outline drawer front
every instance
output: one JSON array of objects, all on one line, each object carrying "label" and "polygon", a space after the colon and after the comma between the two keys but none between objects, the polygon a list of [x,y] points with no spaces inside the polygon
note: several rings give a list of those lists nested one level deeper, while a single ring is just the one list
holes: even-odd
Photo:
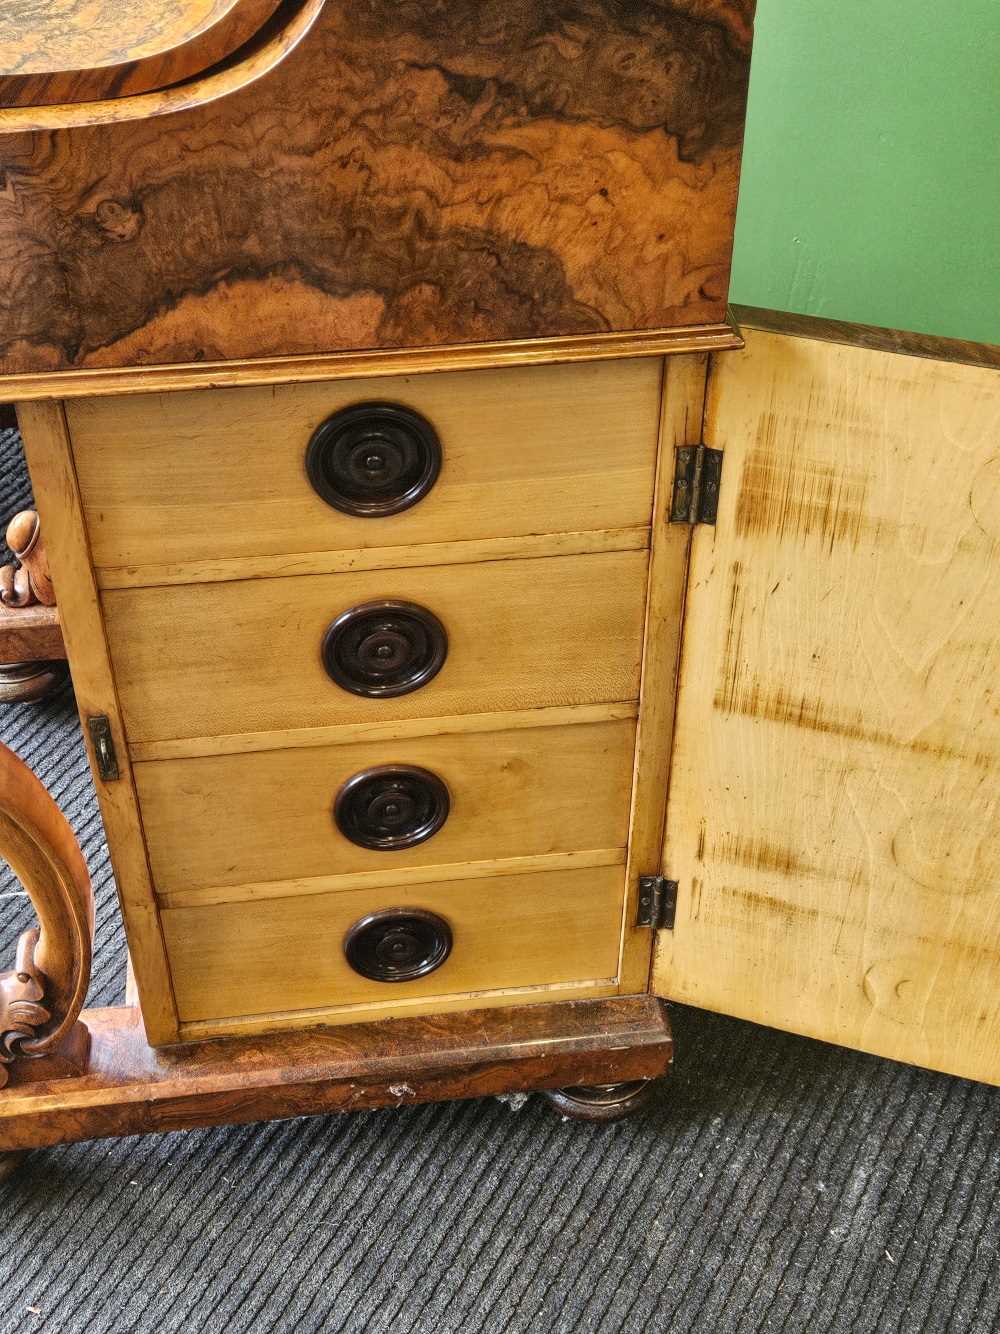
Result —
[{"label": "drawer front", "polygon": [[[647,552],[627,551],[466,565],[271,579],[170,588],[109,590],[103,596],[107,632],[126,729],[133,743],[330,725],[634,700],[638,693]],[[420,605],[440,621],[447,635],[447,655],[433,679],[408,694],[368,699],[336,684],[323,663],[322,644],[332,622],[357,606],[383,599]]]},{"label": "drawer front", "polygon": [[[72,401],[67,410],[94,562],[102,570],[131,567],[134,582],[156,582],[166,565],[366,548],[642,526],[650,522],[661,372],[659,360],[639,358],[631,361],[245,389]],[[335,414],[372,403],[391,403],[421,416],[441,443],[440,469],[420,498],[396,513],[354,517],[322,498],[307,476],[306,451],[314,431]],[[326,444],[325,467],[349,497],[417,492],[430,480],[422,468],[422,445],[388,427],[352,423]],[[371,455],[364,447],[364,428],[374,432]]]},{"label": "drawer front", "polygon": [[[623,872],[620,866],[340,893],[307,895],[283,899],[165,910],[162,921],[180,1017],[185,1022],[350,1005],[370,1005],[428,997],[613,978],[617,970]],[[343,943],[352,927],[370,915],[393,909],[431,913],[444,920],[451,938],[449,956],[434,971],[409,981],[377,981],[358,972],[347,960]]]},{"label": "drawer front", "polygon": [[[372,871],[394,873],[398,868],[625,847],[635,728],[627,721],[436,736],[367,744],[292,748],[277,751],[137,763],[134,770],[156,889],[166,892]],[[379,775],[388,766],[430,772],[446,786],[448,807],[445,820],[434,834],[406,848],[411,829],[420,832],[421,812],[412,808],[397,824],[378,825],[388,795],[407,785]],[[361,795],[352,811],[367,814],[367,824],[338,826],[333,813],[338,794],[355,778],[362,777]],[[397,846],[370,849],[351,840],[377,828],[388,828]]]}]

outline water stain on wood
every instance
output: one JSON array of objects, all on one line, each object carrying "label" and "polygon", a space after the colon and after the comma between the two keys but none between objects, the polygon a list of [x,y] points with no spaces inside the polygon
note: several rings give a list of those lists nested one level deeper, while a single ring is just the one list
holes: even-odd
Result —
[{"label": "water stain on wood", "polygon": [[741,915],[756,909],[762,914],[776,920],[790,930],[797,921],[829,919],[835,916],[833,909],[825,909],[793,903],[787,900],[743,887],[723,884],[714,893],[720,897],[738,901],[739,905],[735,910]]},{"label": "water stain on wood", "polygon": [[758,445],[748,452],[742,471],[736,505],[735,526],[737,536],[750,538],[770,533],[783,540],[816,540],[828,551],[841,542],[857,547],[863,539],[877,540],[881,526],[867,514],[869,480],[866,475],[852,474],[842,466],[820,462],[803,454],[794,440],[785,438],[779,447],[774,438],[779,429],[789,432],[788,419],[779,419],[773,414],[766,414],[760,419]]},{"label": "water stain on wood", "polygon": [[742,599],[743,566],[738,559],[731,563],[729,574],[729,592],[726,630],[721,663],[721,686],[715,696],[715,707],[727,713],[733,712],[743,668],[743,632],[745,612]]},{"label": "water stain on wood", "polygon": [[[824,700],[793,692],[783,685],[766,686],[756,671],[746,637],[747,617],[758,613],[756,605],[747,605],[751,595],[746,587],[744,564],[734,559],[730,565],[723,641],[718,684],[713,699],[713,708],[725,714],[765,720],[872,745],[884,746],[937,760],[960,761],[987,772],[995,767],[999,756],[989,750],[968,751],[944,741],[902,736],[889,730],[871,726],[861,707],[846,715]],[[762,602],[777,592],[780,581],[761,593]]]},{"label": "water stain on wood", "polygon": [[822,734],[838,736],[854,741],[897,749],[936,760],[957,761],[982,769],[992,769],[997,763],[997,755],[986,751],[968,752],[942,741],[928,741],[919,737],[907,738],[890,731],[868,726],[861,708],[848,715],[839,714],[823,701],[803,695],[797,697],[779,686],[767,689],[755,678],[745,684],[741,681],[738,688],[728,688],[729,677],[725,687],[715,693],[714,706],[721,711],[798,727]]},{"label": "water stain on wood", "polygon": [[712,858],[727,864],[741,865],[751,869],[758,869],[789,876],[809,877],[824,876],[828,874],[795,851],[772,842],[763,836],[746,837],[738,833],[726,833],[713,842],[711,852]]},{"label": "water stain on wood", "polygon": [[[910,929],[905,921],[895,920],[883,922],[846,913],[844,909],[845,897],[833,894],[823,906],[794,903],[788,899],[739,886],[724,883],[708,890],[703,896],[704,903],[711,905],[708,916],[725,900],[733,900],[784,927],[791,928],[795,923],[808,921],[822,925],[832,943],[834,928],[848,928],[855,941],[865,941],[865,947],[898,952],[903,941],[907,950],[923,947],[934,949],[940,946],[940,936]],[[967,966],[990,967],[996,963],[998,951],[995,945],[957,938],[949,941],[949,957]],[[851,951],[841,951],[837,957],[851,957]]]}]

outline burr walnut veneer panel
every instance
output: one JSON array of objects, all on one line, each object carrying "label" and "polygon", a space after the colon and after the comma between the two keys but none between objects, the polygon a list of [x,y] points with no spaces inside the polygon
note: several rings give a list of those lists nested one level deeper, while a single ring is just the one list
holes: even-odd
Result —
[{"label": "burr walnut veneer panel", "polygon": [[126,123],[9,135],[0,140],[0,373],[181,363],[352,349],[415,347],[718,324],[725,315],[751,39],[753,0],[573,0],[555,7],[546,0],[456,0],[429,6],[422,0],[329,0],[311,30],[282,62],[248,87],[193,110]]},{"label": "burr walnut veneer panel", "polygon": [[[0,69],[11,76],[0,78],[0,106],[36,107],[122,97],[168,86],[207,69],[235,51],[257,33],[278,7],[280,0],[185,0],[181,3],[148,0],[122,5],[119,0],[46,0],[41,4],[15,0],[0,17]],[[31,46],[24,40],[30,32]]]},{"label": "burr walnut veneer panel", "polygon": [[135,0],[124,6],[117,0],[13,0],[0,15],[0,69],[5,75],[66,72],[111,67],[160,55],[181,48],[201,34],[212,29],[242,4],[242,0]]}]

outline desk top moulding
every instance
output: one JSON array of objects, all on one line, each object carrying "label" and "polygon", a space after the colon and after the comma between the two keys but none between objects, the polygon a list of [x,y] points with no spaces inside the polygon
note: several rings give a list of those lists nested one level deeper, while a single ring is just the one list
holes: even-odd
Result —
[{"label": "desk top moulding", "polygon": [[183,0],[167,6],[52,0],[50,34],[35,15],[33,35],[9,15],[0,20],[0,396],[8,400],[372,373],[701,350],[738,346],[726,309],[752,32],[753,0],[575,1],[555,8],[541,0],[411,2],[407,0]]}]

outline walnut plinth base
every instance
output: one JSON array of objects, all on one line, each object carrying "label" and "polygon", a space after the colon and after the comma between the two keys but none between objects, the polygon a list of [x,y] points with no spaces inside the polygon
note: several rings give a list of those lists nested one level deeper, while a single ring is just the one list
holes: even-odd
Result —
[{"label": "walnut plinth base", "polygon": [[[668,1072],[672,1058],[671,1030],[663,1003],[647,995],[411,1018],[250,1038],[228,1038],[157,1050],[148,1047],[136,1008],[95,1009],[81,1016],[92,1037],[87,1072],[76,1077],[11,1084],[0,1101],[0,1154],[95,1138],[122,1136],[585,1085],[606,1085],[653,1079]],[[31,1073],[27,1062],[21,1080]]]}]

